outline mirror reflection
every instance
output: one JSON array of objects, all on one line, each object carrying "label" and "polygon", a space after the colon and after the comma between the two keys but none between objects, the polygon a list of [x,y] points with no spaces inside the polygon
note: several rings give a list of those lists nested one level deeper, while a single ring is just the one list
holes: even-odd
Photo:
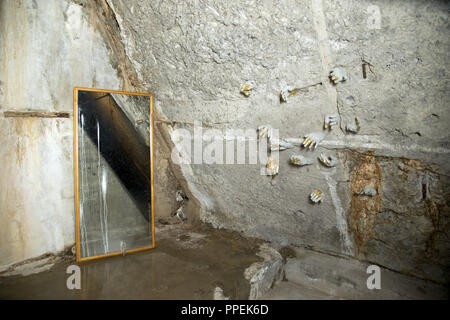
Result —
[{"label": "mirror reflection", "polygon": [[78,186],[79,242],[78,247],[80,259],[118,253],[124,253],[136,249],[153,247],[153,234],[151,175],[151,95],[137,95],[113,92],[84,90],[80,89],[78,93],[77,113],[78,129]]}]

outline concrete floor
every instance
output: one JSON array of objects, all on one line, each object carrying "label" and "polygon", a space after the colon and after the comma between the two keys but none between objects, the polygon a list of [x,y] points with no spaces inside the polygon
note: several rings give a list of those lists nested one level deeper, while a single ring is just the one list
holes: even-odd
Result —
[{"label": "concrete floor", "polygon": [[276,284],[271,290],[261,297],[261,299],[314,300],[333,300],[337,299],[360,300],[448,300],[448,289],[445,285],[384,268],[380,265],[380,289],[368,289],[367,284],[368,275],[367,268],[372,264],[347,257],[328,254],[303,248],[287,247],[281,250],[285,259],[284,270],[284,280]]},{"label": "concrete floor", "polygon": [[250,287],[248,281],[244,277],[244,270],[253,263],[262,260],[256,255],[261,241],[241,237],[238,233],[212,229],[205,226],[171,225],[156,225],[156,248],[148,251],[122,256],[107,258],[78,264],[81,268],[81,290],[67,290],[66,281],[69,276],[66,272],[67,265],[76,263],[72,260],[58,261],[50,270],[26,276],[17,275],[0,278],[0,299],[212,299],[216,287],[222,287],[224,295],[234,299],[248,299]]},{"label": "concrete floor", "polygon": [[340,298],[333,296],[321,291],[314,288],[310,288],[293,282],[287,281],[283,281],[278,284],[271,290],[265,295],[260,300],[337,300]]},{"label": "concrete floor", "polygon": [[[0,274],[0,299],[213,299],[217,287],[223,288],[223,295],[232,299],[248,299],[250,291],[250,282],[244,278],[244,270],[256,262],[261,262],[263,257],[257,256],[263,242],[257,239],[245,238],[236,232],[213,229],[205,225],[192,225],[186,224],[166,225],[158,223],[156,227],[156,248],[145,252],[96,260],[78,264],[81,269],[81,290],[68,290],[65,283],[69,275],[65,272],[68,265],[75,264],[73,257],[46,260],[55,264],[50,268],[38,261],[15,270],[19,274],[6,276]],[[283,281],[276,282],[269,291],[262,294],[259,299],[315,300],[354,299],[448,299],[448,289],[442,285],[382,268],[381,273],[381,290],[368,290],[366,284],[368,263],[345,257],[335,256],[302,248],[286,247],[280,250],[284,262]],[[268,269],[262,265],[261,270]]]}]

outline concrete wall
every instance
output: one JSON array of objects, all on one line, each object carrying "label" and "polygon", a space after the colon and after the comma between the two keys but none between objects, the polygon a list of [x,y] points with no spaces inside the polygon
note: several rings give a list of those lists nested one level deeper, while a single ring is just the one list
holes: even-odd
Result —
[{"label": "concrete wall", "polygon": [[73,86],[79,86],[121,89],[122,83],[117,72],[111,65],[108,50],[102,38],[90,23],[81,6],[67,1],[1,1],[0,6],[0,57],[1,63],[0,82],[1,86],[0,101],[0,267],[50,252],[57,252],[74,243],[73,130],[73,118],[5,118],[2,112],[32,110],[73,112]]},{"label": "concrete wall", "polygon": [[[309,132],[321,131],[325,114],[337,112],[341,118],[339,126],[327,134],[321,145],[313,152],[302,150],[299,146],[280,153],[280,173],[275,179],[260,175],[260,165],[182,164],[180,168],[191,194],[201,203],[199,218],[218,227],[231,228],[283,244],[309,246],[323,251],[349,255],[375,262],[399,271],[438,281],[448,278],[449,152],[447,123],[450,119],[448,89],[448,5],[443,1],[334,1],[330,0],[232,1],[133,1],[107,0],[120,30],[121,40],[141,82],[156,93],[158,110],[163,118],[173,124],[166,128],[173,133],[172,140],[177,144],[176,129],[184,128],[192,133],[194,121],[202,121],[204,128],[220,130],[210,133],[225,141],[226,128],[254,129],[265,123],[279,129],[282,137],[299,139]],[[316,159],[322,151],[334,154],[340,159],[336,168],[326,168],[317,163],[308,167],[299,168],[288,165],[288,157],[296,152]],[[300,93],[285,104],[280,104],[279,92],[285,86],[305,87],[322,82]],[[348,72],[348,80],[335,86],[328,81],[328,73],[335,65]],[[319,205],[312,205],[307,197],[315,187],[325,191],[325,201]],[[358,116],[363,129],[357,134],[347,134],[344,126]],[[240,87],[249,81],[256,87],[248,99],[240,94]],[[377,195],[369,198],[358,195],[367,184],[376,188]],[[362,74],[362,63],[366,64],[366,79]]]}]

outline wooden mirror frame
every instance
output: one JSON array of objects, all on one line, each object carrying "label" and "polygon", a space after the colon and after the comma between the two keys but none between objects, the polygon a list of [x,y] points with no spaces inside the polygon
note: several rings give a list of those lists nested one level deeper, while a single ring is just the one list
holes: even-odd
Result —
[{"label": "wooden mirror frame", "polygon": [[150,246],[140,248],[125,250],[125,253],[132,253],[151,249],[155,248],[154,201],[154,168],[153,145],[154,130],[153,111],[153,94],[112,90],[78,87],[74,87],[74,111],[73,115],[74,121],[74,138],[73,142],[74,150],[74,181],[75,195],[74,199],[75,203],[75,218],[76,254],[76,261],[80,262],[113,256],[122,255],[121,251],[88,257],[81,258],[81,245],[80,222],[79,184],[79,165],[78,142],[78,91],[86,91],[110,93],[145,96],[149,97],[150,103],[150,171],[151,193],[151,213],[152,245]]}]

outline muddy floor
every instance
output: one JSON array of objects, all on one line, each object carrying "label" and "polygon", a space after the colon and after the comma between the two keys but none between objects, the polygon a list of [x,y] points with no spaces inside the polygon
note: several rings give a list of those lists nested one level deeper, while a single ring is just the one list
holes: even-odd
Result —
[{"label": "muddy floor", "polygon": [[212,299],[215,287],[222,288],[225,296],[235,299],[248,299],[250,287],[248,281],[244,277],[244,270],[253,263],[262,260],[256,255],[261,241],[242,237],[239,233],[223,230],[216,230],[204,225],[191,226],[186,224],[170,225],[157,224],[156,229],[156,248],[149,251],[79,263],[81,270],[81,290],[69,290],[65,284],[70,275],[66,273],[67,266],[77,263],[72,259],[61,259],[50,270],[26,276],[18,275],[0,277],[0,299]]}]

